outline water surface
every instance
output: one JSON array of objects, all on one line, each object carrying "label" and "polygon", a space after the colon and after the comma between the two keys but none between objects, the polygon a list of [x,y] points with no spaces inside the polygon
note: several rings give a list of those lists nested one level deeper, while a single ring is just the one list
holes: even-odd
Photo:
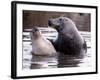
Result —
[{"label": "water surface", "polygon": [[[87,67],[91,66],[91,46],[90,42],[91,44],[91,39],[90,32],[80,31],[80,33],[84,38],[86,41],[88,49],[87,47],[87,53],[83,55],[85,56],[79,56],[65,55],[60,53],[60,55],[58,52],[58,55],[53,57],[40,56],[36,56],[31,54],[32,46],[30,39],[30,32],[26,30],[27,31],[23,32],[23,56],[22,60],[23,64],[23,69],[33,69],[48,68],[56,68],[71,67],[85,67],[83,66]],[[41,31],[43,36],[49,39],[54,40],[56,39],[58,34],[57,33],[55,30],[51,29],[48,30],[47,28],[40,28],[40,32]]]}]

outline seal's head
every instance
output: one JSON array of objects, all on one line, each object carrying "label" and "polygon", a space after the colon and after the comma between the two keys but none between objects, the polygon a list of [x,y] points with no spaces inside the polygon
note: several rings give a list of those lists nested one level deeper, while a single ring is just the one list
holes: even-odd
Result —
[{"label": "seal's head", "polygon": [[32,32],[31,30],[32,36],[34,39],[40,37],[40,32],[38,28],[37,27],[33,27]]},{"label": "seal's head", "polygon": [[49,19],[48,21],[48,25],[56,29],[58,32],[65,28],[65,27],[69,29],[68,27],[71,26],[69,27],[74,26],[74,24],[72,20],[66,17],[57,17],[59,18]]}]

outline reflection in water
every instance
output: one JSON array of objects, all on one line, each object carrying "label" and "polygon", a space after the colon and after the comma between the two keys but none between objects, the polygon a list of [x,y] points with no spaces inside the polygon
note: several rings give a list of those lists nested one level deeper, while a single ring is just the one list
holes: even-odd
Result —
[{"label": "reflection in water", "polygon": [[81,55],[76,56],[72,55],[70,55],[60,54],[62,53],[59,54],[59,58],[58,63],[59,61],[58,67],[78,67],[78,64],[80,64],[84,57],[84,55],[79,56]]},{"label": "reflection in water", "polygon": [[[87,52],[86,54],[82,56],[78,56],[66,55],[60,53],[56,56],[51,57],[47,56],[36,56],[31,54],[32,46],[30,40],[29,32],[23,32],[23,69],[33,69],[48,68],[54,68],[69,67],[82,67],[87,66],[85,67],[91,66],[91,46],[90,41],[91,43],[91,38],[89,37],[91,37],[89,32],[80,32],[81,34],[85,39],[87,43],[87,48],[88,46]],[[54,34],[55,36],[54,32],[52,36],[49,32],[49,35],[43,34],[44,36],[50,39],[53,39],[54,41]],[[43,30],[45,30],[44,28]]]},{"label": "reflection in water", "polygon": [[31,67],[29,68],[33,69],[46,68],[57,68],[58,60],[57,61],[57,56],[50,57],[48,56],[37,56],[33,55],[33,59],[32,57],[31,62],[32,60]]}]

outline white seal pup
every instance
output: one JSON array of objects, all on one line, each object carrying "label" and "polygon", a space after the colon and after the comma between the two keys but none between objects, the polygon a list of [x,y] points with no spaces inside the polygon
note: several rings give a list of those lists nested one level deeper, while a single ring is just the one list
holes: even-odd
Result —
[{"label": "white seal pup", "polygon": [[84,54],[87,50],[87,46],[85,41],[81,35],[80,35],[76,26],[74,22],[70,19],[66,17],[57,17],[59,18],[49,19],[48,21],[48,25],[54,28],[58,31],[58,38],[54,44],[55,47],[57,51],[59,51],[66,54],[70,54],[75,55],[80,54],[84,52]]},{"label": "white seal pup", "polygon": [[32,30],[31,34],[29,35],[31,35],[32,49],[32,53],[33,55],[42,56],[55,56],[57,53],[54,47],[50,41],[43,37],[41,33],[37,27],[34,27]]}]

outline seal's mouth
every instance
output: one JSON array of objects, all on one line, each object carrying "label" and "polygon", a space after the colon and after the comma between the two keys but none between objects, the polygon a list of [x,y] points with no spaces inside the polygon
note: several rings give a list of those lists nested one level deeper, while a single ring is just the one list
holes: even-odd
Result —
[{"label": "seal's mouth", "polygon": [[51,26],[53,25],[51,20],[48,20],[48,25]]},{"label": "seal's mouth", "polygon": [[49,26],[54,28],[58,30],[59,26],[60,25],[52,24],[54,23],[50,20],[49,19],[48,24]]}]

